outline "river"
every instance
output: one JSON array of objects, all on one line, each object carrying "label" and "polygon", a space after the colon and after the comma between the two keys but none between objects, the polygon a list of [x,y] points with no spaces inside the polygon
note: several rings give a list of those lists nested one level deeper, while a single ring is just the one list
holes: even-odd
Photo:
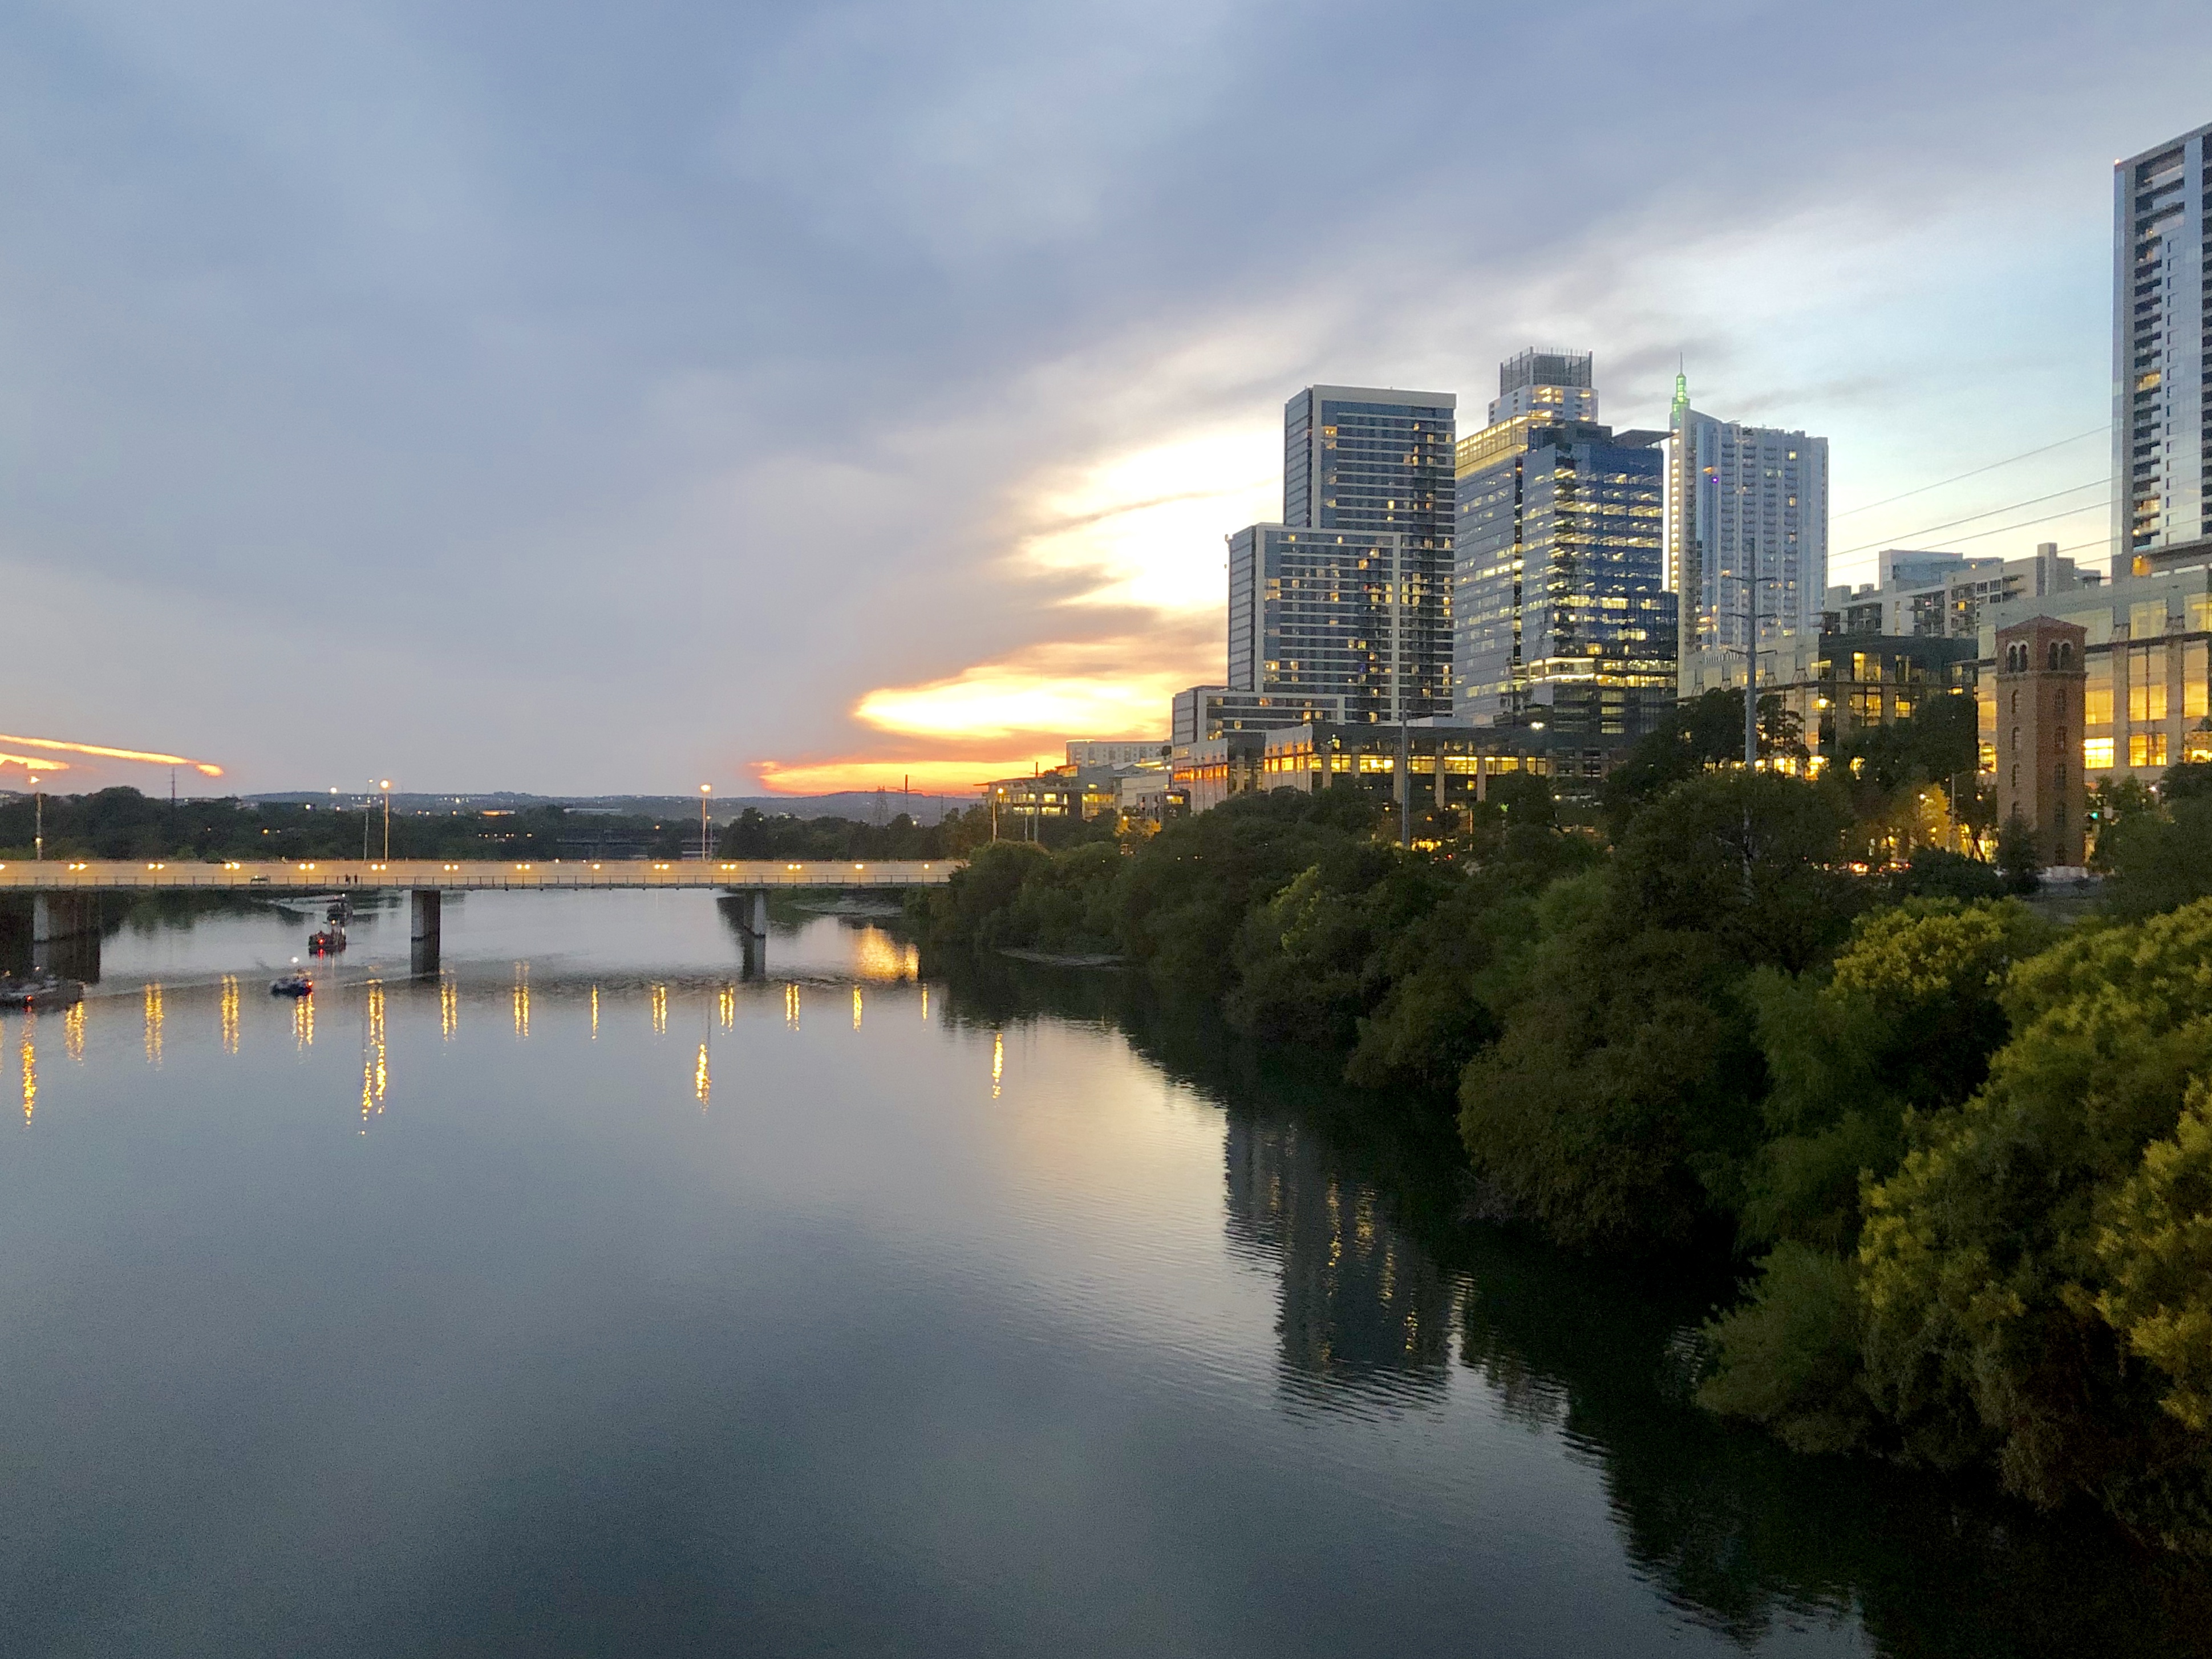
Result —
[{"label": "river", "polygon": [[0,1022],[0,1624],[9,1654],[1662,1655],[2161,1655],[2212,1651],[2207,1575],[2139,1555],[2089,1520],[2043,1521],[1969,1486],[1787,1453],[1684,1403],[1690,1331],[1720,1286],[1674,1264],[1597,1267],[1455,1219],[1449,1156],[1414,1126],[1364,1127],[1326,1084],[1204,1027],[1164,1022],[1120,975],[1010,968],[976,985],[924,984],[895,929],[778,904],[765,979],[741,980],[738,938],[707,894],[484,895],[447,900],[444,977],[408,981],[404,908],[371,911],[307,1005],[267,993],[313,925],[307,913],[139,903],[110,927],[101,982],[80,1009]]}]

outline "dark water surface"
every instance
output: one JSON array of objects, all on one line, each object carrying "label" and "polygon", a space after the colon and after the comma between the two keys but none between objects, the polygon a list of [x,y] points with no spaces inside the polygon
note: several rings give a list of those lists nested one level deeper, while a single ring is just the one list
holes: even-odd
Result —
[{"label": "dark water surface", "polygon": [[0,1649],[9,1654],[669,1654],[1134,1655],[2160,1654],[2212,1651],[2212,1605],[2202,1576],[2137,1556],[2092,1523],[2043,1522],[1981,1494],[1881,1470],[1793,1457],[1683,1406],[1684,1336],[1713,1287],[1583,1264],[1453,1222],[1446,1166],[1413,1135],[1350,1134],[1329,1091],[1267,1068],[1214,1033],[1159,1025],[1113,977],[1027,973],[985,987],[921,986],[908,945],[863,921],[780,913],[765,981],[739,981],[738,939],[704,894],[475,895],[447,905],[445,979],[407,981],[404,911],[373,915],[308,1008],[272,1000],[265,984],[309,931],[305,915],[133,911],[82,1011],[0,1024]]}]

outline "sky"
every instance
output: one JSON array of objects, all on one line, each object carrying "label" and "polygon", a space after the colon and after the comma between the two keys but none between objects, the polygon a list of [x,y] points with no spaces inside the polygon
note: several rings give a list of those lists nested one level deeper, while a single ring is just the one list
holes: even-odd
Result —
[{"label": "sky", "polygon": [[[0,25],[0,733],[185,757],[187,792],[315,787],[746,794],[859,787],[955,792],[1056,755],[1067,737],[1164,736],[1170,693],[1223,674],[1226,533],[1279,515],[1283,400],[1314,381],[1453,391],[1471,430],[1508,355],[1534,343],[1594,351],[1604,420],[1661,426],[1679,363],[1699,409],[1831,440],[1832,581],[1868,579],[1881,546],[2106,556],[2112,161],[2212,118],[2212,8],[2022,3],[1317,4],[1213,0],[578,5],[21,0]],[[167,767],[1,739],[0,787],[44,758],[46,788],[167,785]]]}]

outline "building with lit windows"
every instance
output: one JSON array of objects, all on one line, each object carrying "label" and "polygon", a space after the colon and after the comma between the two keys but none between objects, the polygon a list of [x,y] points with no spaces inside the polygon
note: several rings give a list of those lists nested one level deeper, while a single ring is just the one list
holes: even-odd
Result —
[{"label": "building with lit windows", "polygon": [[[1779,637],[1759,652],[1759,696],[1778,698],[1784,712],[1796,715],[1811,760],[1832,761],[1853,731],[1907,719],[1932,697],[1974,690],[1978,642],[1936,634],[1901,635],[1861,631],[1825,631]],[[1738,690],[1744,683],[1747,653],[1732,647],[1689,653],[1682,661],[1682,692],[1692,698],[1715,690]]]},{"label": "building with lit windows", "polygon": [[1310,793],[1334,788],[1355,788],[1389,801],[1398,799],[1397,771],[1402,745],[1413,806],[1449,810],[1479,805],[1486,799],[1489,784],[1500,775],[1525,772],[1548,777],[1563,794],[1588,794],[1626,752],[1618,745],[1585,744],[1551,730],[1421,725],[1407,727],[1316,724],[1259,734],[1262,744],[1256,787],[1262,790],[1290,788]]},{"label": "building with lit windows", "polygon": [[1985,610],[1979,637],[1980,732],[1984,772],[1994,781],[2009,778],[2009,711],[2001,708],[1996,679],[2002,671],[2000,637],[2005,630],[2039,617],[2081,629],[2082,708],[2078,733],[2068,740],[2080,744],[2079,770],[2089,788],[2127,774],[2154,784],[2170,763],[2212,759],[2212,546],[2203,546],[2164,568],[2045,599],[2022,598]]},{"label": "building with lit windows", "polygon": [[1373,722],[1444,715],[1449,709],[1449,640],[1445,587],[1436,561],[1407,537],[1389,532],[1318,530],[1261,524],[1230,537],[1229,690],[1280,700],[1339,702],[1346,720]]},{"label": "building with lit windows", "polygon": [[1503,364],[1490,425],[1458,444],[1452,612],[1455,718],[1463,724],[1547,726],[1599,741],[1632,742],[1672,708],[1677,689],[1676,597],[1666,590],[1663,556],[1664,463],[1657,432],[1620,434],[1596,422],[1590,356],[1529,351]]},{"label": "building with lit windows", "polygon": [[1713,646],[1745,647],[1755,612],[1760,641],[1820,631],[1826,599],[1828,545],[1828,441],[1796,432],[1722,421],[1692,409],[1684,377],[1678,376],[1671,413],[1665,506],[1667,586],[1679,596],[1683,654]]},{"label": "building with lit windows", "polygon": [[1171,708],[1171,742],[1180,748],[1234,732],[1269,730],[1316,720],[1340,721],[1344,718],[1342,697],[1338,696],[1303,696],[1233,690],[1224,686],[1196,686],[1176,694]]},{"label": "building with lit windows", "polygon": [[2212,268],[2212,223],[2208,223],[2208,203],[2212,201],[2212,125],[2206,125],[2115,165],[2112,505],[2116,575],[2137,556],[2212,539],[2212,422],[2206,410],[2212,385],[2212,290],[2205,286]]},{"label": "building with lit windows", "polygon": [[1954,553],[1887,549],[1879,555],[1876,583],[1830,589],[1826,607],[1831,626],[1847,633],[1977,639],[1984,607],[2016,599],[2052,597],[2100,582],[2101,573],[2080,571],[2072,559],[2059,556],[2056,544],[2045,543],[2032,556],[2014,558],[1970,557]]},{"label": "building with lit windows", "polygon": [[1413,553],[1449,553],[1452,533],[1455,394],[1315,385],[1300,392],[1285,404],[1284,520],[1285,526],[1397,534],[1410,538]]}]

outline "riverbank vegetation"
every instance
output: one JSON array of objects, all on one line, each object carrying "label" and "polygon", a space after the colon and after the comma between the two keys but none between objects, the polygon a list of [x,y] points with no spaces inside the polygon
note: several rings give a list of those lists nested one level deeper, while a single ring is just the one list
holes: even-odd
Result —
[{"label": "riverbank vegetation", "polygon": [[1932,1468],[1980,1468],[2039,1505],[2091,1500],[2168,1547],[2212,1555],[2212,787],[2185,767],[2107,836],[2109,912],[2063,927],[2014,892],[2033,877],[1923,847],[1899,869],[1869,862],[1972,735],[1951,708],[1884,738],[1886,755],[1821,783],[1711,766],[1689,720],[1651,744],[1607,793],[1603,834],[1562,826],[1541,780],[1509,780],[1470,824],[1419,852],[1392,845],[1368,796],[1249,795],[1126,845],[982,848],[951,886],[915,899],[927,959],[1024,949],[1118,955],[1169,1000],[1209,1003],[1248,1035],[1332,1056],[1376,1109],[1456,1125],[1469,1210],[1591,1252],[1735,1250],[1745,1266],[1744,1294],[1710,1324],[1700,1400],[1811,1452],[1861,1451]]}]

